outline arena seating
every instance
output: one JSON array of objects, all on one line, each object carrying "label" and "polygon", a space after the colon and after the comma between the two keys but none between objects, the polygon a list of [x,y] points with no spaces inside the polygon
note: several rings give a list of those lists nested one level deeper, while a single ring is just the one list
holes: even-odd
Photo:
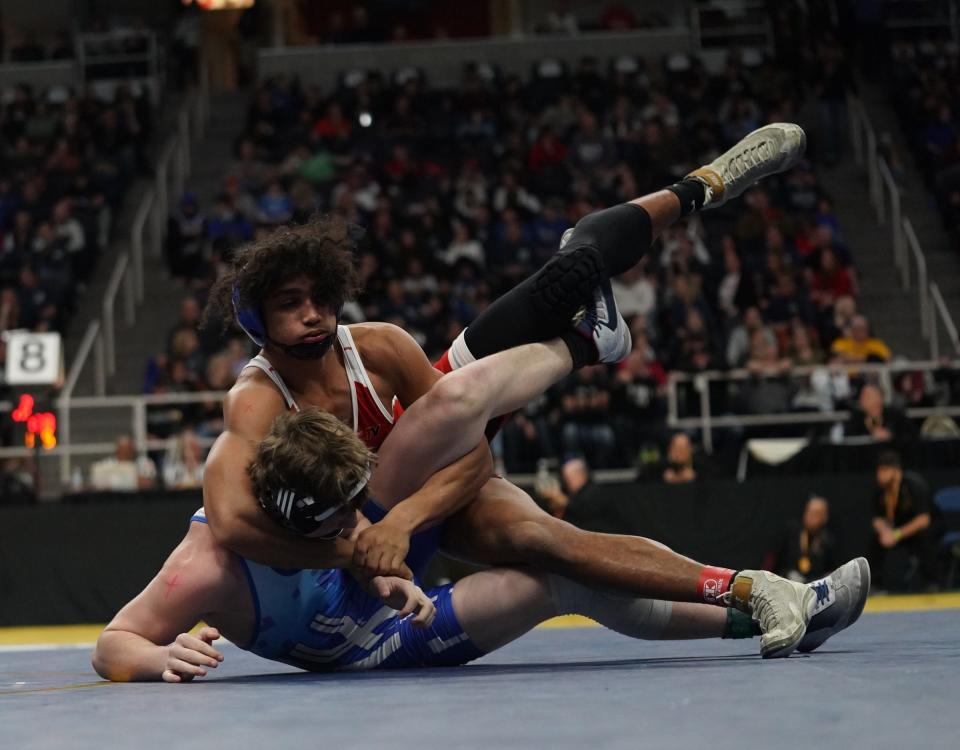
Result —
[{"label": "arena seating", "polygon": [[[191,287],[199,301],[233,246],[288,220],[302,221],[316,211],[335,211],[368,228],[360,259],[366,286],[352,317],[394,322],[409,330],[433,357],[491,300],[537,268],[555,251],[561,233],[585,214],[668,185],[766,121],[792,119],[798,106],[801,83],[769,61],[750,69],[732,54],[721,75],[710,75],[697,58],[621,59],[607,69],[587,57],[571,68],[557,60],[544,60],[523,80],[488,67],[467,66],[455,91],[433,87],[418,71],[356,71],[344,76],[336,90],[324,91],[281,77],[260,83],[214,205],[199,205],[195,195],[186,194],[170,220],[168,252],[171,271]],[[663,441],[664,372],[778,364],[826,362],[832,344],[856,312],[857,283],[853,255],[809,161],[782,178],[768,181],[732,205],[672,227],[638,267],[618,281],[617,292],[634,331],[636,354],[616,372],[596,371],[562,384],[507,435],[509,468],[529,468],[534,457],[584,452],[599,466],[632,465],[643,441]],[[205,358],[217,354],[223,342],[182,335],[180,351],[169,349],[149,364],[147,389],[206,387]],[[567,395],[605,392],[590,408],[566,409]]]},{"label": "arena seating", "polygon": [[150,133],[151,114],[147,103],[124,86],[118,87],[111,102],[57,87],[40,92],[23,84],[5,93],[0,110],[0,127],[6,146],[2,154],[4,178],[0,179],[0,329],[63,330],[110,234],[111,219],[133,177],[145,168],[144,148]]}]

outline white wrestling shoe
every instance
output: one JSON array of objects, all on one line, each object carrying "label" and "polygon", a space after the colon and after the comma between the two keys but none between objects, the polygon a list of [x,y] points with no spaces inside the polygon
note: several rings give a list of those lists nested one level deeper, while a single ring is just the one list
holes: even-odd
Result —
[{"label": "white wrestling shoe", "polygon": [[817,594],[809,585],[793,582],[763,570],[744,570],[737,575],[730,589],[723,596],[726,603],[751,615],[761,628],[761,654],[763,658],[780,658],[789,656],[797,647],[804,636],[817,600]]},{"label": "white wrestling shoe", "polygon": [[575,329],[582,335],[591,339],[597,350],[597,363],[616,363],[622,361],[630,354],[632,347],[632,337],[629,329],[617,306],[609,278],[594,289],[592,302],[584,307],[574,319]]},{"label": "white wrestling shoe", "polygon": [[856,622],[863,610],[870,589],[871,573],[868,561],[864,557],[859,557],[838,568],[826,577],[806,585],[817,595],[814,607],[805,635],[796,649],[802,653],[808,653],[816,649],[829,638]]},{"label": "white wrestling shoe", "polygon": [[726,202],[741,195],[746,189],[764,177],[784,171],[795,165],[805,155],[806,137],[803,129],[793,123],[775,123],[757,129],[746,136],[730,149],[708,164],[690,173],[687,178],[697,178],[707,186],[710,196],[702,208],[707,209],[721,206]]}]

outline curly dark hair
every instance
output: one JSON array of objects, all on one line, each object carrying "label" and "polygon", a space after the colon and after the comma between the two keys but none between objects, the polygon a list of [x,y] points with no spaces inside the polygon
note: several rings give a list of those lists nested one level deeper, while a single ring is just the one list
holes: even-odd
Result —
[{"label": "curly dark hair", "polygon": [[265,297],[280,285],[296,277],[305,276],[313,283],[313,297],[336,306],[354,298],[360,289],[361,283],[354,256],[355,234],[352,226],[338,216],[317,215],[306,224],[281,227],[237,249],[233,257],[230,270],[214,284],[211,289],[201,324],[206,327],[216,320],[224,327],[234,316],[232,297],[234,288],[238,288],[241,306],[259,309]]}]

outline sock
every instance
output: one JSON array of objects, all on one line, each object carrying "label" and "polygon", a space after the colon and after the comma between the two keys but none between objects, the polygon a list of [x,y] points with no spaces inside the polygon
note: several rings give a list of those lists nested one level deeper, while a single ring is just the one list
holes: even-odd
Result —
[{"label": "sock", "polygon": [[571,329],[562,334],[560,338],[567,347],[571,355],[574,371],[596,363],[598,359],[598,355],[596,346],[592,339],[575,330]]},{"label": "sock", "polygon": [[725,639],[738,639],[751,638],[762,634],[758,623],[754,621],[750,615],[731,607],[726,610],[726,621],[723,633],[721,637]]},{"label": "sock", "polygon": [[686,216],[702,209],[705,204],[709,202],[710,193],[708,186],[701,180],[692,177],[687,177],[665,189],[674,193],[679,199],[681,210],[681,216]]},{"label": "sock", "polygon": [[653,640],[661,638],[670,621],[674,604],[668,601],[638,598],[598,591],[560,576],[548,575],[548,582],[556,614],[578,614],[595,620],[602,625],[616,632],[635,638]]},{"label": "sock", "polygon": [[727,606],[722,597],[729,589],[737,573],[735,570],[710,566],[705,566],[700,575],[697,592],[698,598],[706,603],[721,606]]}]

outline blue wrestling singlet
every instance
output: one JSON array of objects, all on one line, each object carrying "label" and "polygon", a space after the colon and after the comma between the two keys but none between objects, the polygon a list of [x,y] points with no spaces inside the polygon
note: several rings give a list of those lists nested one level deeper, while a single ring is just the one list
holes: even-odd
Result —
[{"label": "blue wrestling singlet", "polygon": [[[240,647],[264,658],[282,662],[307,670],[353,670],[462,665],[484,654],[469,639],[458,622],[452,607],[452,583],[426,591],[436,607],[436,617],[430,629],[413,628],[409,619],[402,620],[376,596],[367,594],[347,571],[338,569],[288,570],[269,567],[238,557],[247,575],[257,620],[251,642]],[[407,561],[418,582],[429,561],[439,548],[439,528],[413,535]],[[386,513],[369,501],[362,511],[373,522],[380,520]],[[206,523],[205,512],[200,508],[190,521]]]}]

